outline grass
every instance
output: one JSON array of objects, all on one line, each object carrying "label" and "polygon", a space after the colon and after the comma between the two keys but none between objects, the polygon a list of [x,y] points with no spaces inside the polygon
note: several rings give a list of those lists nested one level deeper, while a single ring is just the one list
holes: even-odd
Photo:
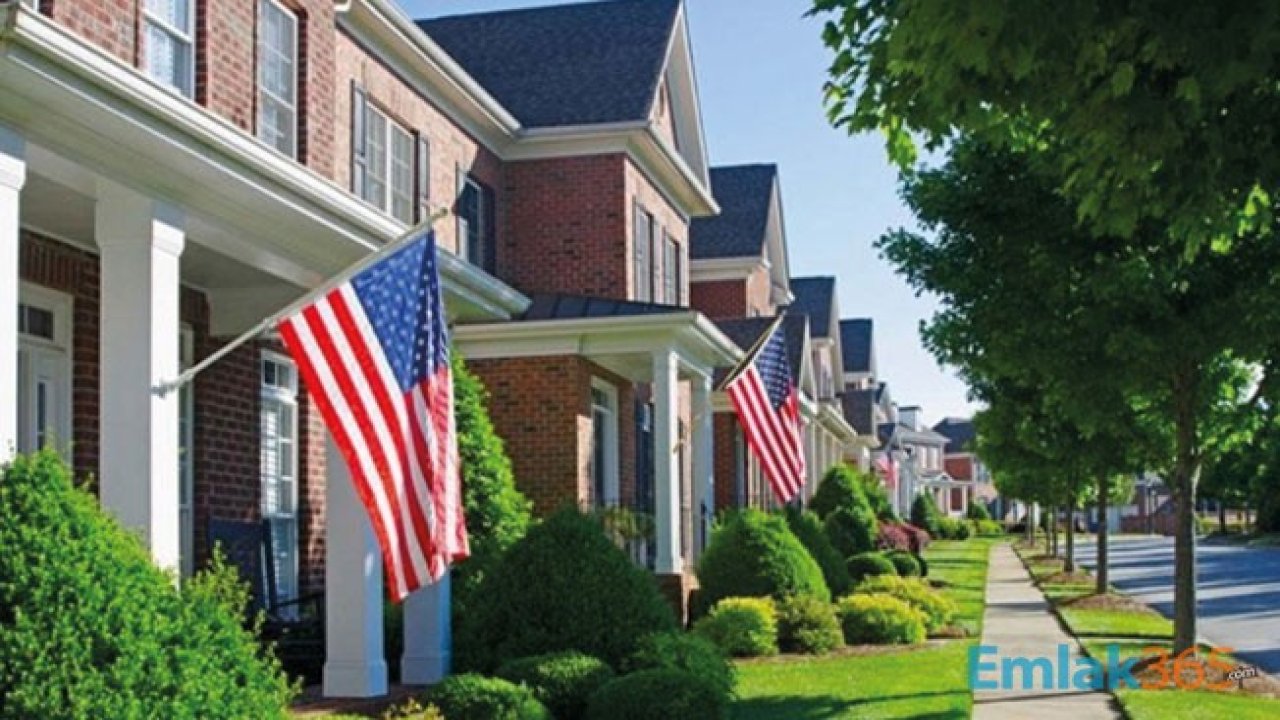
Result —
[{"label": "grass", "polygon": [[1146,638],[1164,639],[1172,637],[1173,626],[1171,621],[1160,615],[1148,612],[1135,612],[1119,610],[1085,609],[1066,607],[1059,607],[1059,614],[1072,632],[1081,637]]},{"label": "grass", "polygon": [[1163,720],[1176,717],[1182,720],[1273,720],[1280,716],[1280,700],[1254,696],[1198,691],[1155,691],[1135,689],[1126,689],[1116,693],[1130,720]]},{"label": "grass", "polygon": [[[901,719],[960,720],[970,718],[973,698],[968,684],[968,649],[976,640],[943,641],[909,648],[838,654],[813,658],[787,657],[740,663],[739,699],[731,712],[732,720],[806,720]],[[964,542],[936,541],[925,552],[930,578],[945,583],[942,592],[956,602],[959,611],[954,623],[976,635],[981,632],[989,549],[1004,538],[974,538]]]}]

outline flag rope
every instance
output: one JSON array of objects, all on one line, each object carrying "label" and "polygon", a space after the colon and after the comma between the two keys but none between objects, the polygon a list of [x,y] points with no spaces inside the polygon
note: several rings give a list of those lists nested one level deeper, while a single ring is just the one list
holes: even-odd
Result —
[{"label": "flag rope", "polygon": [[181,388],[205,370],[251,340],[275,327],[284,319],[311,303],[317,297],[329,292],[366,268],[418,238],[423,230],[430,228],[436,221],[450,214],[449,209],[441,208],[433,213],[425,220],[411,227],[402,234],[376,251],[363,257],[329,280],[263,320],[180,374],[172,380],[164,382],[153,388],[153,392],[162,397]]}]

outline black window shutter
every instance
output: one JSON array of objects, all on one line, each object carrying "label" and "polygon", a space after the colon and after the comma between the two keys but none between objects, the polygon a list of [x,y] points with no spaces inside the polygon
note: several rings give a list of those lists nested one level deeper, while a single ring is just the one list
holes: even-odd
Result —
[{"label": "black window shutter", "polygon": [[425,222],[430,216],[431,211],[429,202],[430,194],[430,156],[429,141],[419,132],[415,131],[416,162],[415,175],[416,217],[417,222]]},{"label": "black window shutter", "polygon": [[352,111],[351,126],[352,130],[351,145],[351,191],[363,198],[365,194],[365,184],[367,164],[367,145],[366,122],[367,105],[364,89],[353,79],[351,87],[352,100],[351,105]]},{"label": "black window shutter", "polygon": [[494,190],[487,185],[481,185],[482,223],[483,262],[482,267],[491,274],[496,274],[496,216],[496,198]]}]

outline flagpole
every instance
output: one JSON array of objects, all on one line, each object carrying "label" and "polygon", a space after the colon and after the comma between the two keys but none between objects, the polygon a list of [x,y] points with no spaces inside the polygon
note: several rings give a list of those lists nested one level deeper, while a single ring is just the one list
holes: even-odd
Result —
[{"label": "flagpole", "polygon": [[160,384],[152,391],[162,396],[179,389],[188,383],[196,376],[246,343],[273,328],[282,320],[312,302],[314,298],[329,292],[366,268],[418,238],[423,231],[430,228],[435,222],[449,214],[449,209],[441,208],[433,213],[425,220],[414,225],[402,234],[373,253],[366,255],[329,280],[268,317],[183,372],[174,379]]},{"label": "flagpole", "polygon": [[771,323],[766,331],[760,335],[746,353],[743,358],[725,377],[717,390],[722,390],[732,383],[752,362],[785,318],[786,312],[785,307]]}]

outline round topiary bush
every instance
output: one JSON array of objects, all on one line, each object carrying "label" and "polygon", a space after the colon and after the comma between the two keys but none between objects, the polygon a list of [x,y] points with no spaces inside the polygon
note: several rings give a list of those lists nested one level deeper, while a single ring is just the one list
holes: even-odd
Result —
[{"label": "round topiary bush", "polygon": [[897,575],[895,565],[884,554],[877,552],[866,552],[849,557],[847,561],[847,568],[850,576],[856,584],[867,578],[883,575]]},{"label": "round topiary bush", "polygon": [[101,510],[93,495],[73,485],[68,468],[48,450],[29,457],[17,456],[0,473],[0,718],[63,718],[74,720],[105,718],[285,718],[293,691],[276,662],[244,627],[248,591],[234,570],[218,561],[178,589],[171,576],[157,569],[138,537]]},{"label": "round topiary bush", "polygon": [[866,579],[857,586],[858,592],[888,594],[898,598],[918,609],[926,616],[926,632],[934,633],[947,625],[953,618],[957,610],[955,603],[918,578],[908,578],[889,576],[880,576]]},{"label": "round topiary bush", "polygon": [[737,680],[736,668],[722,651],[712,643],[698,636],[681,632],[665,632],[652,634],[642,638],[636,650],[624,664],[622,670],[626,673],[656,669],[678,670],[701,677],[723,697],[726,703],[734,697]]},{"label": "round topiary bush", "polygon": [[776,654],[778,650],[778,635],[777,616],[773,601],[767,598],[726,598],[717,603],[708,615],[693,625],[693,632],[716,646],[727,655],[735,657],[751,657]]},{"label": "round topiary bush", "polygon": [[652,575],[635,566],[626,555],[605,537],[595,521],[568,507],[536,526],[507,552],[485,578],[475,596],[472,611],[459,629],[472,651],[466,657],[472,669],[489,670],[505,660],[565,650],[577,650],[616,666],[633,651],[641,636],[677,627],[670,607],[662,597]]},{"label": "round topiary bush", "polygon": [[789,527],[820,567],[825,581],[832,595],[837,596],[845,594],[852,588],[853,582],[849,575],[842,555],[831,543],[820,519],[815,513],[789,505],[783,512]]},{"label": "round topiary bush", "polygon": [[840,509],[851,511],[860,508],[872,510],[870,503],[865,493],[864,484],[859,477],[859,473],[848,465],[840,464],[834,466],[827,471],[809,503],[809,508],[824,520],[832,513]]},{"label": "round topiary bush", "polygon": [[872,512],[865,508],[858,508],[853,510],[839,509],[829,514],[824,522],[824,529],[835,549],[845,557],[874,550],[878,531],[878,524]]},{"label": "round topiary bush", "polygon": [[802,594],[830,600],[830,594],[820,567],[788,527],[785,519],[756,510],[744,510],[729,515],[715,531],[699,563],[697,572],[701,590],[701,600],[709,608],[726,597],[758,597],[769,596],[780,599],[787,596]]},{"label": "round topiary bush", "polygon": [[922,573],[920,562],[916,557],[909,552],[900,550],[885,552],[884,556],[893,564],[897,575],[903,577],[920,577]]},{"label": "round topiary bush", "polygon": [[988,521],[992,519],[989,511],[986,505],[981,502],[970,502],[966,511],[966,518],[970,520],[979,521]]},{"label": "round topiary bush", "polygon": [[654,669],[641,671],[621,677],[607,684],[593,696],[586,715],[587,720],[716,720],[726,717],[728,704],[719,691],[704,678],[683,671],[667,669]]},{"label": "round topiary bush", "polygon": [[925,619],[922,612],[903,601],[890,595],[877,593],[872,594],[856,593],[840,600],[837,606],[845,641],[850,644],[912,644],[923,642],[926,636]]},{"label": "round topiary bush", "polygon": [[447,720],[553,720],[553,716],[543,704],[537,700],[530,689],[503,679],[486,677],[476,674],[461,674],[447,677],[423,696],[424,701],[438,708]]},{"label": "round topiary bush", "polygon": [[614,678],[614,671],[601,660],[575,651],[568,651],[524,658],[505,663],[495,672],[498,677],[528,687],[537,699],[545,705],[558,720],[577,720],[583,716],[589,699],[600,687]]},{"label": "round topiary bush", "polygon": [[823,654],[843,645],[843,633],[833,604],[809,597],[797,596],[777,602],[779,645],[783,651],[803,653]]},{"label": "round topiary bush", "polygon": [[926,531],[933,536],[940,536],[940,522],[942,518],[941,514],[931,495],[926,492],[916,496],[912,503],[910,514],[911,524]]}]

